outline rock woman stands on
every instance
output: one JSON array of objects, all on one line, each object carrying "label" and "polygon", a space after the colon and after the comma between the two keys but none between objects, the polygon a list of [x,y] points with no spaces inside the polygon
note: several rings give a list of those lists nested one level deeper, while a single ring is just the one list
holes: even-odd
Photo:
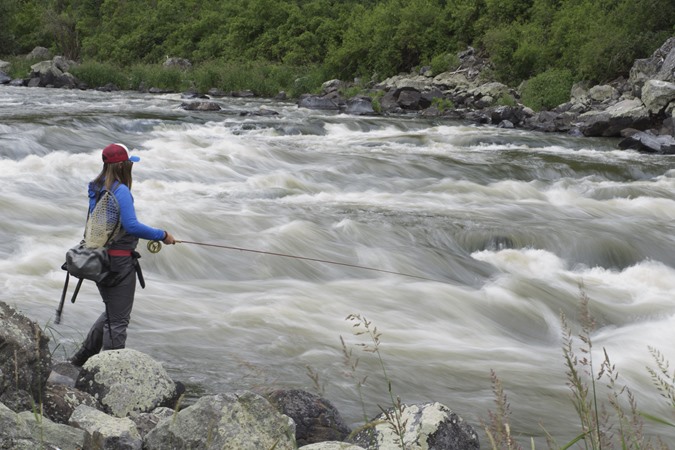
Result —
[{"label": "rock woman stands on", "polygon": [[132,182],[132,168],[134,163],[140,161],[139,156],[130,156],[127,148],[124,144],[114,143],[104,148],[102,153],[103,167],[101,173],[89,185],[88,191],[89,199],[89,212],[93,211],[101,191],[106,190],[113,193],[119,206],[121,229],[110,245],[108,252],[110,256],[111,274],[97,285],[105,306],[105,310],[93,325],[81,347],[70,360],[73,365],[81,366],[92,356],[103,350],[124,349],[135,293],[139,253],[135,251],[139,238],[150,240],[157,240],[169,245],[175,243],[174,237],[166,231],[145,225],[137,219],[131,192]]}]

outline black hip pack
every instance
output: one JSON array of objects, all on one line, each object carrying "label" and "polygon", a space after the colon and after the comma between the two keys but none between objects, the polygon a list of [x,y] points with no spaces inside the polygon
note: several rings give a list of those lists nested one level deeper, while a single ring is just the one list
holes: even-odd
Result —
[{"label": "black hip pack", "polygon": [[85,279],[100,283],[110,275],[110,257],[108,253],[108,249],[120,232],[121,226],[120,209],[116,198],[112,192],[104,188],[98,191],[94,208],[88,209],[87,220],[85,226],[84,239],[66,252],[66,259],[62,267],[67,273],[61,298],[55,320],[56,324],[60,323],[65,298],[67,291],[69,279],[71,275],[79,279],[70,302],[74,303],[82,283]]}]

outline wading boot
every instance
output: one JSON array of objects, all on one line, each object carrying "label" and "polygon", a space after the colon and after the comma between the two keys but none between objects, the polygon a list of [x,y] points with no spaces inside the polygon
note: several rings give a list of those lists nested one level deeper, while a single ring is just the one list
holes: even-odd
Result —
[{"label": "wading boot", "polygon": [[96,353],[91,352],[84,347],[81,347],[68,361],[73,365],[77,367],[82,367],[90,357]]}]

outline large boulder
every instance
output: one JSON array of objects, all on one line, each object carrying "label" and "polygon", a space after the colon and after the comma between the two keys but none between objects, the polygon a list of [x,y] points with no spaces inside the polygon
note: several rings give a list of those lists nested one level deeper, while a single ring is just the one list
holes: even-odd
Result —
[{"label": "large boulder", "polygon": [[432,84],[430,78],[420,75],[397,75],[384,80],[377,85],[377,87],[385,90],[394,89],[399,89],[408,88],[419,91],[422,91],[429,88]]},{"label": "large boulder", "polygon": [[88,393],[98,400],[105,412],[118,417],[124,417],[133,412],[148,412],[160,406],[174,406],[184,388],[171,379],[161,364],[147,355],[132,349],[104,351],[90,358],[82,368],[76,383],[76,388]]},{"label": "large boulder", "polygon": [[309,94],[304,94],[299,97],[298,103],[298,107],[320,110],[339,110],[342,103],[334,98],[325,96],[320,96]]},{"label": "large boulder", "polygon": [[26,59],[31,61],[36,60],[46,60],[51,58],[51,53],[46,47],[36,46],[30,53],[26,55]]},{"label": "large boulder", "polygon": [[296,441],[299,446],[326,441],[343,441],[351,431],[345,423],[337,410],[329,401],[314,394],[301,390],[275,390],[265,397],[282,413],[293,419],[296,425]]},{"label": "large boulder", "polygon": [[85,436],[84,432],[68,426],[54,423],[47,418],[40,416],[28,411],[15,413],[0,402],[0,449],[24,450],[45,449],[78,450],[83,448]]},{"label": "large boulder", "polygon": [[4,402],[8,399],[25,399],[18,402],[12,401],[10,406],[18,412],[31,409],[30,396],[36,402],[40,402],[43,390],[51,370],[51,354],[48,347],[49,338],[44,334],[38,325],[5,303],[0,302],[0,402]]},{"label": "large boulder", "polygon": [[468,89],[475,85],[468,79],[465,73],[449,72],[444,72],[437,75],[432,81],[433,85],[441,89],[445,89],[445,90],[457,88]]},{"label": "large boulder", "polygon": [[123,418],[113,417],[98,410],[85,405],[80,405],[74,411],[69,421],[70,426],[86,431],[85,437],[84,448],[93,449],[128,450],[142,450],[142,439],[133,421],[128,418]]},{"label": "large boulder", "polygon": [[42,61],[32,65],[29,76],[31,79],[30,85],[43,87],[52,86],[58,88],[76,88],[79,82],[74,76],[66,71],[75,63],[66,60],[62,57],[57,56],[52,60]]},{"label": "large boulder", "polygon": [[[426,403],[419,405],[402,405],[403,409],[400,413],[400,422],[404,424],[403,437],[405,448],[456,450],[480,450],[478,435],[471,426],[455,413],[445,406],[439,403]],[[401,448],[399,435],[395,432],[389,417],[394,417],[395,411],[391,410],[382,414],[369,423],[370,426],[365,428],[354,436],[352,441],[358,445],[373,450],[385,450],[397,448]]]},{"label": "large boulder", "polygon": [[218,103],[210,101],[193,101],[191,102],[184,102],[181,104],[181,108],[190,111],[219,111],[222,109]]},{"label": "large boulder", "polygon": [[671,135],[655,135],[652,133],[631,129],[627,129],[622,131],[624,139],[619,142],[619,148],[624,149],[631,149],[643,152],[662,154],[675,154],[675,138]]},{"label": "large boulder", "polygon": [[668,109],[672,111],[673,107],[669,105],[675,101],[675,83],[658,80],[648,80],[643,86],[641,99],[648,111],[652,114],[659,114],[664,112]]},{"label": "large boulder", "polygon": [[343,111],[345,114],[356,115],[372,115],[376,114],[373,108],[371,98],[366,96],[356,96],[347,100],[346,104],[344,107]]},{"label": "large boulder", "polygon": [[675,37],[671,37],[658,49],[654,52],[650,58],[641,59],[637,59],[630,70],[629,81],[633,88],[633,92],[636,97],[640,97],[643,85],[649,80],[658,80],[671,82],[675,82]]},{"label": "large boulder", "polygon": [[619,93],[617,89],[610,85],[597,85],[590,88],[588,92],[588,95],[591,101],[597,103],[602,103],[606,104],[610,102],[615,101],[619,98]]},{"label": "large boulder", "polygon": [[643,130],[647,129],[651,124],[649,113],[643,104],[639,99],[622,100],[602,111],[590,111],[580,115],[579,120],[578,127],[584,136],[592,136],[615,137],[620,135],[621,130],[628,128]]},{"label": "large boulder", "polygon": [[281,414],[264,398],[249,391],[240,391],[231,393],[202,397],[194,404],[182,410],[169,418],[161,420],[158,424],[146,437],[144,443],[144,450],[190,450],[196,448],[210,448],[240,450],[257,450],[261,449],[290,450],[296,449],[295,432],[295,423],[288,417]]}]

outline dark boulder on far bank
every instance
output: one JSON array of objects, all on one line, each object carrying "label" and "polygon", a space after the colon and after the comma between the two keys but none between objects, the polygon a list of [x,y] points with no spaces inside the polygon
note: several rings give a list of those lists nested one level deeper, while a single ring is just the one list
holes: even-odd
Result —
[{"label": "dark boulder on far bank", "polygon": [[622,131],[624,139],[619,142],[619,148],[624,149],[632,149],[644,152],[662,154],[675,154],[675,137],[668,135],[655,135],[651,133],[632,129],[627,129]]}]

